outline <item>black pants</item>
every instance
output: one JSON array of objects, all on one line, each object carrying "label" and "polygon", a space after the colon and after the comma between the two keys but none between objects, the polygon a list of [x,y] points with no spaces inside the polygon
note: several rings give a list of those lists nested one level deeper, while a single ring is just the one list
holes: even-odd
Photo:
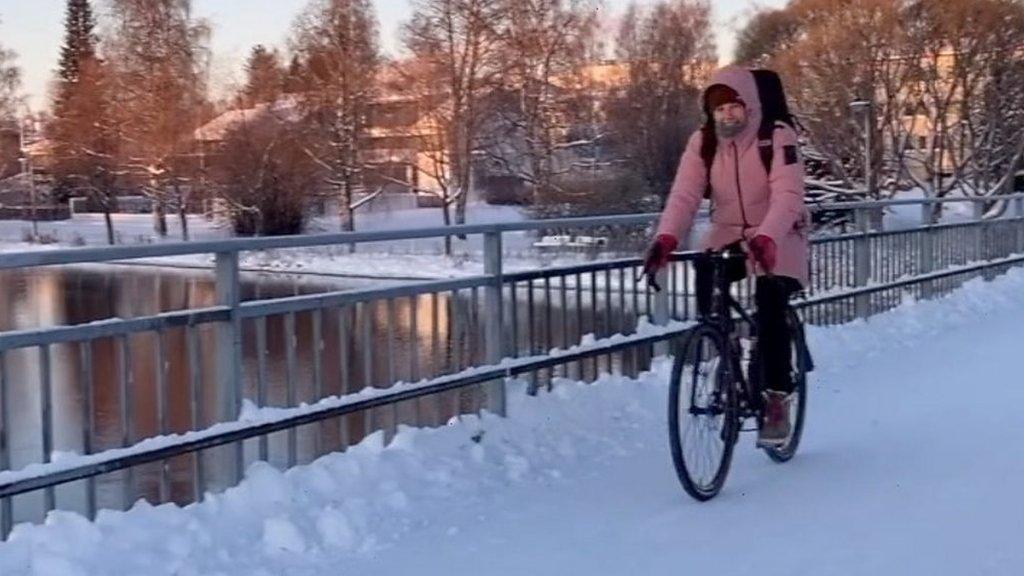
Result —
[{"label": "black pants", "polygon": [[[800,282],[791,277],[774,275],[757,277],[756,282],[755,302],[756,306],[755,321],[757,325],[759,355],[763,364],[765,389],[791,394],[795,388],[791,378],[791,367],[792,345],[786,318],[790,297],[801,288]],[[699,260],[695,263],[697,307],[702,316],[711,312],[713,287],[712,266],[710,262]],[[747,272],[744,260],[731,261],[725,272],[729,283],[745,279]],[[738,247],[728,247],[727,250],[738,250]]]}]

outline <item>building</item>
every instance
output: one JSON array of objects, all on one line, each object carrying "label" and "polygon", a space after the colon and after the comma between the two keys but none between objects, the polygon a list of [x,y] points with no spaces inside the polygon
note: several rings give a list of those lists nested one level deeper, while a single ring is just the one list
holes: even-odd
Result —
[{"label": "building", "polygon": [[[433,127],[420,101],[414,97],[386,92],[372,102],[368,114],[370,124],[360,144],[361,162],[364,166],[363,174],[355,200],[369,199],[372,207],[431,207],[437,205],[438,179],[434,176],[446,153],[439,146],[440,136]],[[262,103],[250,108],[230,110],[218,116],[196,130],[193,137],[198,147],[207,157],[207,162],[215,155],[229,133],[248,122],[256,122],[272,116],[286,122],[298,122],[301,117],[301,95],[287,95],[272,103]],[[331,206],[336,202],[333,190],[326,184],[315,192],[322,200],[320,210],[328,213],[336,210]]]}]

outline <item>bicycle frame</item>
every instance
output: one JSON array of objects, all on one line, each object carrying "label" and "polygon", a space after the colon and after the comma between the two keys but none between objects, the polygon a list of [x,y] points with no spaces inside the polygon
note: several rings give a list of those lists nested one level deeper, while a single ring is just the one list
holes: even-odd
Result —
[{"label": "bicycle frame", "polygon": [[712,266],[712,297],[710,314],[698,321],[714,326],[722,335],[723,351],[729,360],[726,364],[729,380],[737,386],[739,412],[740,420],[752,417],[759,418],[762,410],[760,399],[759,380],[745,373],[742,366],[743,353],[736,328],[738,322],[745,322],[749,327],[751,338],[757,338],[757,328],[752,316],[731,296],[729,279],[724,272],[724,268],[727,262],[737,259],[747,259],[746,254],[741,252],[714,252],[699,256],[710,259]]}]

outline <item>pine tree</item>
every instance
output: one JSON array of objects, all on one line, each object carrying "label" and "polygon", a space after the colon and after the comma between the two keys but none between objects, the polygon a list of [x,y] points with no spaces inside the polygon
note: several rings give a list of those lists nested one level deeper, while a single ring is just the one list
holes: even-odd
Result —
[{"label": "pine tree", "polygon": [[250,106],[262,103],[272,102],[278,98],[282,92],[285,74],[277,53],[260,44],[253,47],[246,64],[247,83],[243,93],[245,103]]},{"label": "pine tree", "polygon": [[286,94],[296,94],[302,92],[305,83],[303,66],[301,61],[297,55],[292,57],[283,80],[283,92]]},{"label": "pine tree", "polygon": [[89,0],[68,0],[66,9],[65,28],[65,40],[61,50],[58,72],[59,77],[63,83],[76,83],[81,79],[82,63],[95,57],[96,53],[97,38],[94,33],[95,21]]},{"label": "pine tree", "polygon": [[108,88],[106,65],[97,57],[98,39],[94,33],[95,21],[88,0],[68,0],[65,27],[65,40],[57,73],[58,84],[52,120],[49,126],[49,136],[54,145],[54,161],[53,170],[58,195],[84,194],[99,205],[105,215],[108,242],[114,244],[113,226],[110,214],[115,205],[113,156],[116,145],[112,112],[107,100]]}]

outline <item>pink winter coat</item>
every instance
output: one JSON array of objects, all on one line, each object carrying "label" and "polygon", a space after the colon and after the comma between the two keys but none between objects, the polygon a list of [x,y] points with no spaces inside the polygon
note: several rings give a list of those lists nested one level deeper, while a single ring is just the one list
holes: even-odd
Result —
[{"label": "pink winter coat", "polygon": [[[712,208],[711,229],[701,242],[701,249],[718,249],[742,239],[749,240],[763,233],[777,244],[777,261],[774,274],[795,278],[806,286],[808,279],[808,231],[809,215],[804,204],[804,164],[798,153],[796,133],[789,127],[780,123],[773,136],[774,154],[770,176],[766,171],[758,150],[757,133],[761,118],[761,106],[755,81],[750,71],[739,67],[726,67],[716,72],[709,85],[724,84],[736,91],[745,103],[748,116],[748,125],[742,133],[734,138],[719,138],[716,154],[710,170]],[[688,233],[705,191],[708,173],[700,154],[702,135],[698,130],[690,138],[683,155],[658,227],[658,234],[668,234],[678,239]]]}]

